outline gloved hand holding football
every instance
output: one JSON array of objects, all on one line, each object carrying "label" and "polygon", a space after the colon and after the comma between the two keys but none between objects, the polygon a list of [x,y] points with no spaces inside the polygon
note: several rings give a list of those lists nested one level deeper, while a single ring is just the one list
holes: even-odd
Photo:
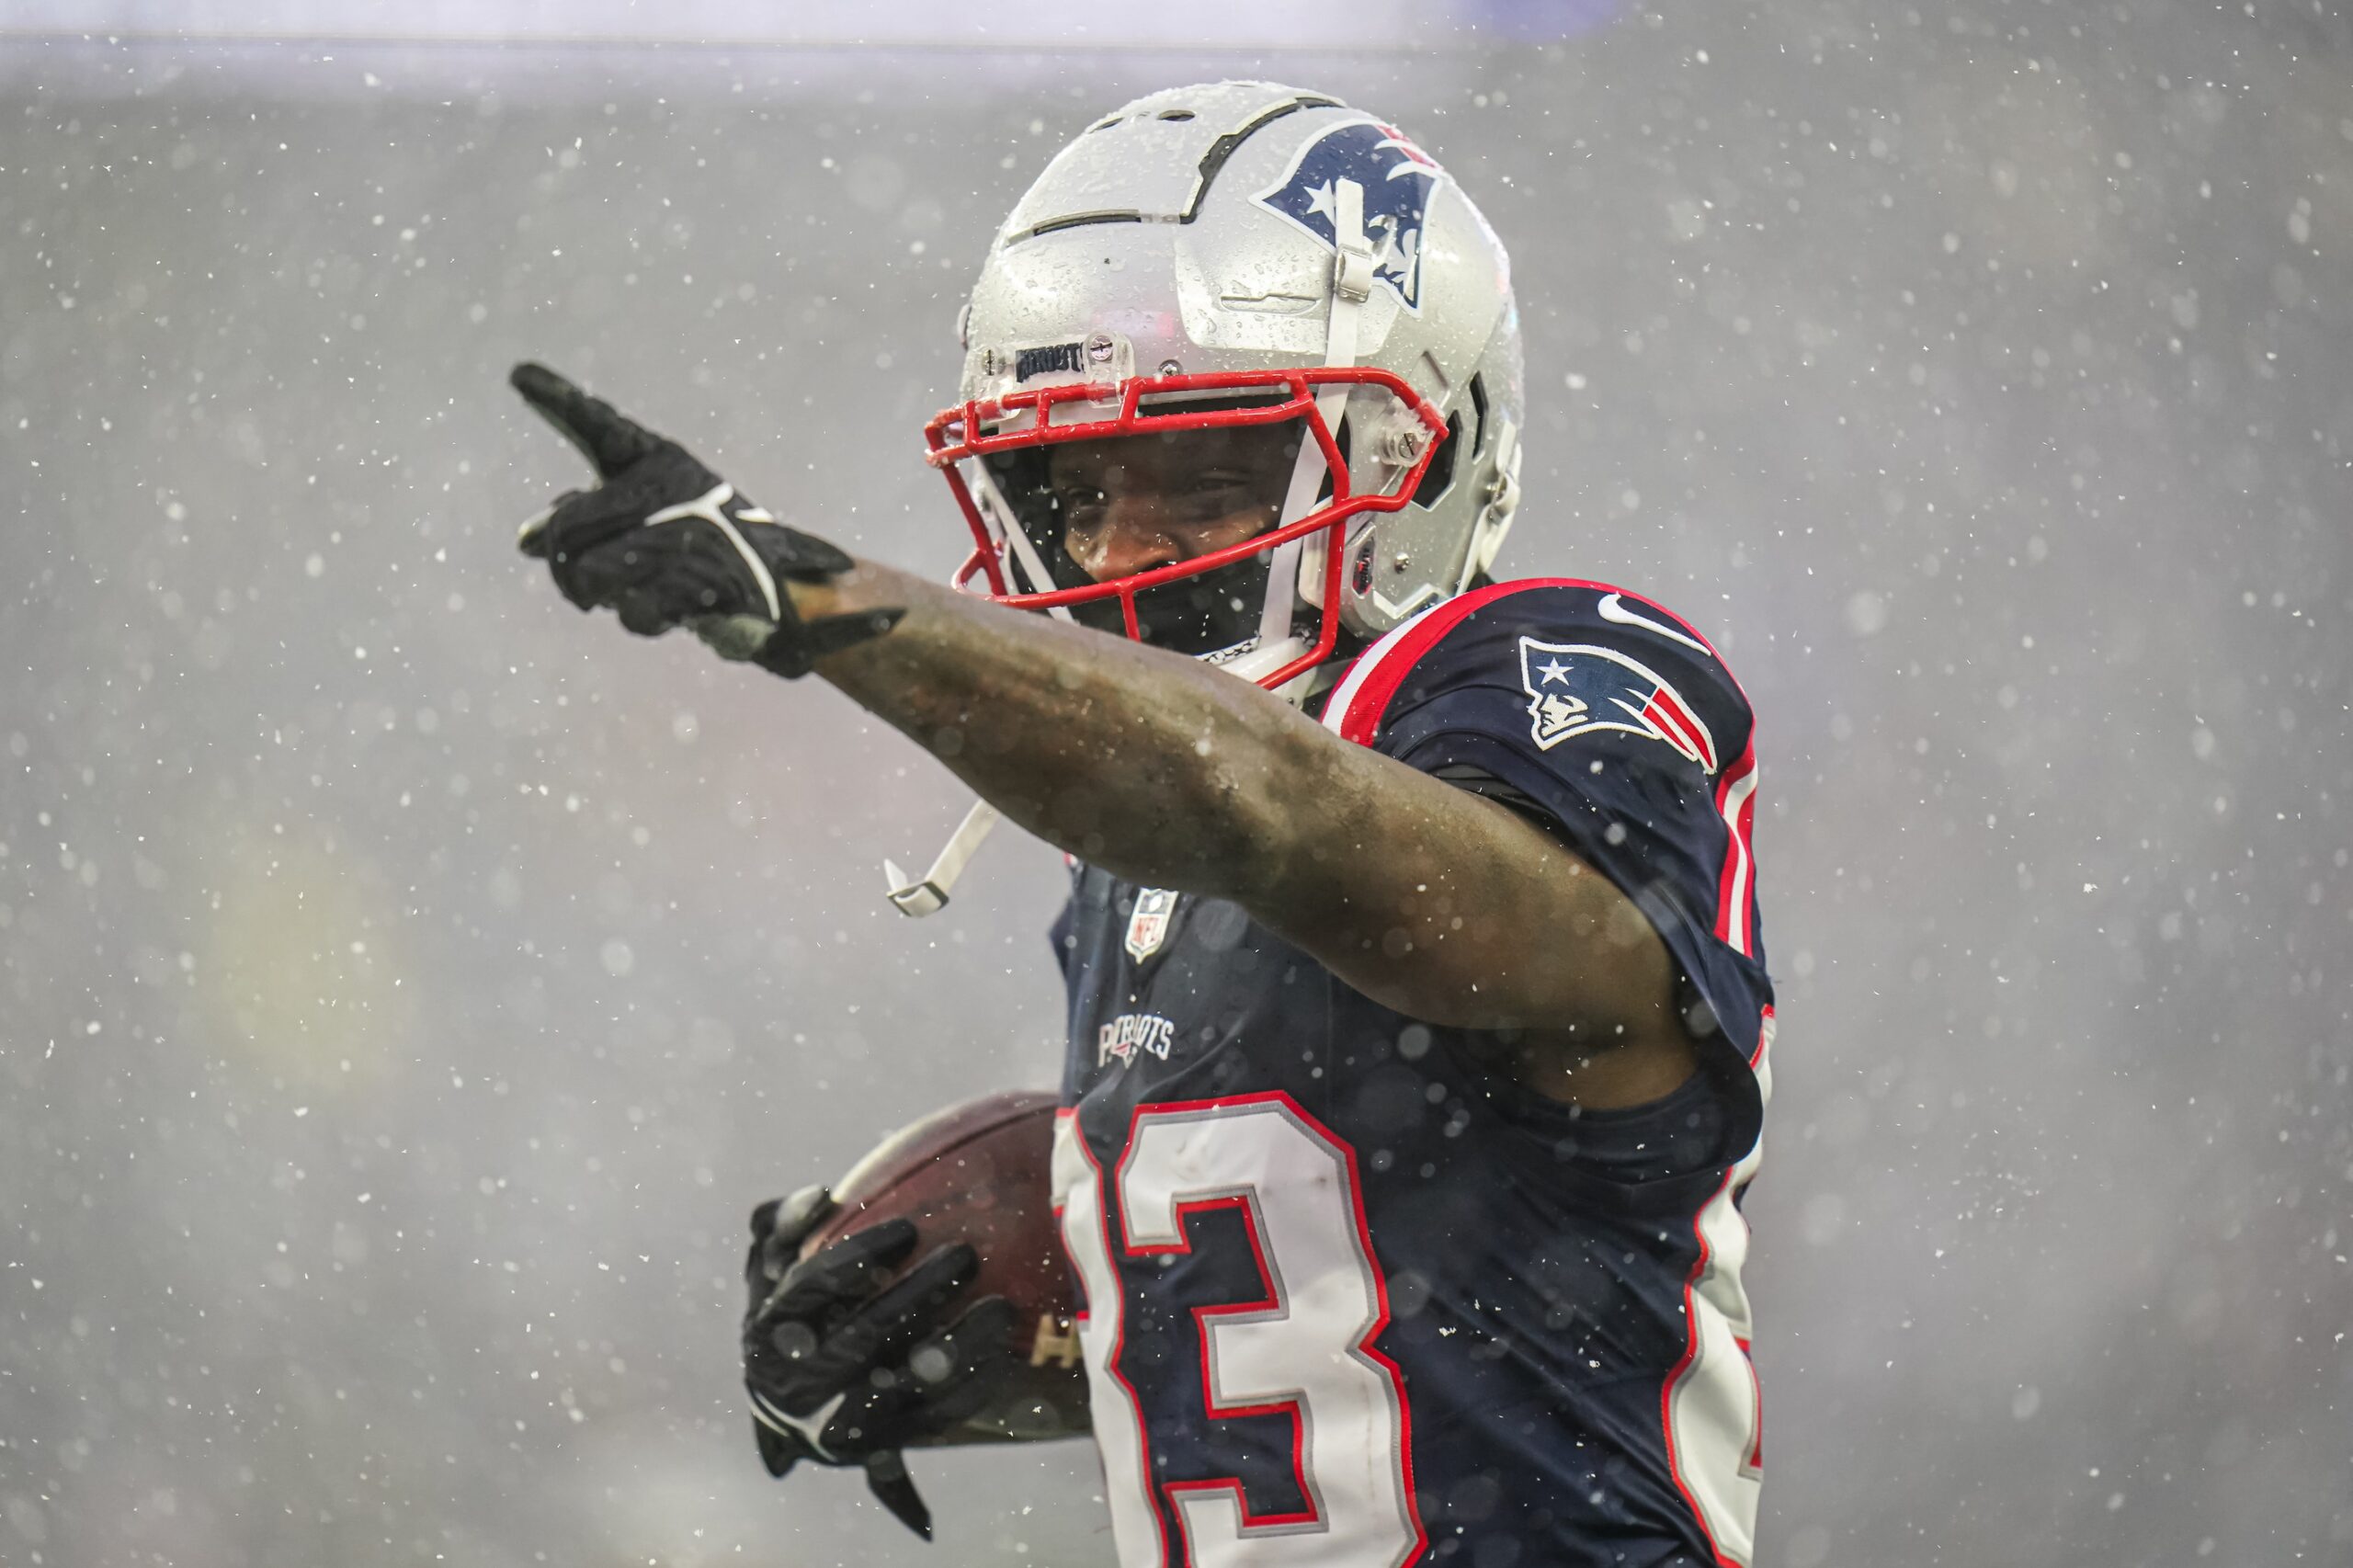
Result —
[{"label": "gloved hand holding football", "polygon": [[893,1275],[917,1247],[916,1227],[904,1218],[881,1221],[801,1258],[803,1243],[838,1211],[825,1187],[813,1187],[755,1210],[745,1276],[751,1300],[743,1328],[744,1369],[761,1456],[771,1476],[782,1477],[803,1459],[833,1466],[862,1466],[876,1498],[912,1530],[930,1539],[930,1517],[905,1470],[901,1448],[944,1434],[991,1404],[1012,1376],[1014,1365],[1005,1351],[1016,1313],[1003,1297],[984,1297],[950,1320],[948,1311],[980,1271],[973,1248],[960,1243],[938,1247],[894,1279]]}]

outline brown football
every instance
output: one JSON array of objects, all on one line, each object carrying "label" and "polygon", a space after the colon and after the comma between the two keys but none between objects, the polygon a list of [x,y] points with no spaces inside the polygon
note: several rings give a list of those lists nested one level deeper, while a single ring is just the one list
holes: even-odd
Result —
[{"label": "brown football", "polygon": [[803,1243],[802,1256],[881,1220],[904,1217],[918,1227],[917,1258],[944,1243],[962,1239],[978,1252],[981,1270],[966,1299],[1002,1294],[1017,1310],[1014,1341],[1006,1347],[1017,1365],[1006,1394],[967,1425],[975,1430],[938,1439],[945,1444],[987,1437],[1043,1438],[1086,1430],[1085,1373],[1072,1321],[1075,1294],[1051,1211],[1050,1175],[1057,1096],[1044,1091],[1008,1091],[945,1108],[892,1134],[858,1162],[832,1188],[841,1211]]}]

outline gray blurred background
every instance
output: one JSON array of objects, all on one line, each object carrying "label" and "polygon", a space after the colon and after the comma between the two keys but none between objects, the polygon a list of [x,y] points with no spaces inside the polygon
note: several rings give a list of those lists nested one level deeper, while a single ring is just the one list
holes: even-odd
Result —
[{"label": "gray blurred background", "polygon": [[957,1096],[1053,1077],[1060,999],[1043,937],[1062,879],[1053,855],[1008,833],[986,849],[950,912],[913,925],[884,907],[880,858],[927,857],[963,803],[949,778],[840,700],[575,615],[511,546],[516,522],[583,472],[504,389],[511,360],[544,357],[687,440],[771,508],[860,549],[944,574],[961,531],[916,434],[952,383],[952,316],[1000,214],[1063,139],[1133,93],[1232,74],[1309,84],[1392,117],[1461,177],[1514,249],[1530,348],[1529,498],[1505,566],[1635,585],[1715,631],[1761,712],[1760,877],[1782,1018],[1753,1269],[1768,1437],[1760,1565],[2353,1563],[2350,613],[2353,609],[2353,25],[2339,5],[1722,4],[853,6],[249,4],[22,0],[1,16],[0,315],[0,1562],[82,1565],[1108,1563],[1109,1537],[1086,1444],[918,1458],[943,1544],[922,1548],[836,1473],[769,1483],[754,1459],[734,1378],[740,1234],[753,1200],[838,1170],[886,1129]]}]

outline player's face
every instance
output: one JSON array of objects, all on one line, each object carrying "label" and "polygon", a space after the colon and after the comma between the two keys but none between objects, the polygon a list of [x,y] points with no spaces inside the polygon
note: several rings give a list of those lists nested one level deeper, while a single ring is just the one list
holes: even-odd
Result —
[{"label": "player's face", "polygon": [[1253,537],[1275,526],[1298,448],[1299,431],[1293,423],[1136,436],[1051,447],[1047,482],[1063,525],[1063,549],[1086,575],[1099,583],[1194,559]]}]

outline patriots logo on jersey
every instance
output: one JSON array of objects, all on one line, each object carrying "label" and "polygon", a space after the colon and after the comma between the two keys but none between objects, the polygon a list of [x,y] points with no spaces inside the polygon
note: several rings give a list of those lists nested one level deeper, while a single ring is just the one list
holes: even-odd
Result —
[{"label": "patriots logo on jersey", "polygon": [[1544,751],[1576,735],[1610,729],[1661,741],[1699,765],[1711,777],[1719,770],[1718,754],[1708,727],[1666,680],[1625,653],[1599,645],[1548,643],[1525,635],[1518,640],[1523,687],[1529,699],[1532,739]]},{"label": "patriots logo on jersey", "polygon": [[1256,200],[1336,249],[1336,186],[1341,179],[1354,180],[1362,189],[1365,234],[1375,254],[1374,278],[1388,286],[1407,310],[1418,312],[1419,268],[1426,210],[1443,171],[1436,162],[1393,128],[1370,120],[1340,125],[1305,146],[1281,182],[1258,195]]}]

